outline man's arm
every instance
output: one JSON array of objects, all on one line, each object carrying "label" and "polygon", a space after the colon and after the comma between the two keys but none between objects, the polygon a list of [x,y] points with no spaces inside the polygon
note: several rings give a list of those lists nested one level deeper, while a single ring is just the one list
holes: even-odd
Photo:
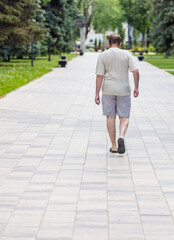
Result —
[{"label": "man's arm", "polygon": [[139,73],[138,69],[137,69],[133,71],[134,83],[134,97],[138,97],[139,93],[139,89],[138,91],[139,85]]},{"label": "man's arm", "polygon": [[103,75],[97,75],[96,78],[96,91],[95,102],[98,106],[100,103],[100,99],[99,94],[103,80]]}]

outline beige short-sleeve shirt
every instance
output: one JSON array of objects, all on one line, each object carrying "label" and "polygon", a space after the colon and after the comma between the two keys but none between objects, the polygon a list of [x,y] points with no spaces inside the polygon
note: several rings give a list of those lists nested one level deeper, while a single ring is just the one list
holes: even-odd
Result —
[{"label": "beige short-sleeve shirt", "polygon": [[133,71],[137,69],[138,69],[134,61],[132,56],[128,51],[124,50],[114,47],[112,47],[99,55],[96,68],[96,75],[103,75],[104,79],[103,83],[102,90],[104,94],[120,96],[124,96],[132,94],[131,93],[131,91],[129,79],[129,71]]}]

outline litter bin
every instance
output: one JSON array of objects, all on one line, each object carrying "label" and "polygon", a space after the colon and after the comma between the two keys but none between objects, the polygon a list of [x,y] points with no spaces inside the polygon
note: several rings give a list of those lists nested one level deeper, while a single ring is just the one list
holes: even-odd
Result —
[{"label": "litter bin", "polygon": [[58,61],[58,63],[61,67],[65,67],[67,63],[66,56],[61,56],[61,60]]},{"label": "litter bin", "polygon": [[139,61],[142,61],[144,58],[143,53],[141,51],[138,57]]},{"label": "litter bin", "polygon": [[79,51],[81,57],[84,53],[82,49],[81,49]]}]

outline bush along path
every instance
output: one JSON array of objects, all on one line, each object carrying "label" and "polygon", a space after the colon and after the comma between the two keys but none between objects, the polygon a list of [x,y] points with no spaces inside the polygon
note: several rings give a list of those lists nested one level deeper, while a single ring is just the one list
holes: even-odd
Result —
[{"label": "bush along path", "polygon": [[[11,62],[0,62],[0,97],[4,96],[8,93],[16,89],[45,74],[49,72],[54,68],[58,67],[58,61],[60,57],[53,55],[50,62],[48,61],[48,57],[40,57],[34,60],[34,65],[35,66],[31,67],[31,60],[29,59],[21,59],[23,60],[15,59],[11,59]],[[67,57],[68,62],[78,55],[72,54],[62,54]]]}]

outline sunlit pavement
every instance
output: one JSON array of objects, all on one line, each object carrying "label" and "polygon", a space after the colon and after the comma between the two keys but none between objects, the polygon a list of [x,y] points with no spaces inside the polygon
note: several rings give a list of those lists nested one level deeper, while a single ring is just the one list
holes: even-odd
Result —
[{"label": "sunlit pavement", "polygon": [[0,100],[0,224],[1,240],[143,240],[174,240],[174,77],[167,73],[145,62],[138,62],[141,76],[140,89],[140,96],[136,99],[132,98],[132,112],[126,139],[127,152],[123,155],[109,153],[110,144],[105,125],[105,119],[102,115],[101,106],[96,106],[94,102],[95,84],[95,67],[98,55],[94,53],[85,53],[85,55],[72,60],[65,69],[57,68],[52,72],[9,94]]}]

